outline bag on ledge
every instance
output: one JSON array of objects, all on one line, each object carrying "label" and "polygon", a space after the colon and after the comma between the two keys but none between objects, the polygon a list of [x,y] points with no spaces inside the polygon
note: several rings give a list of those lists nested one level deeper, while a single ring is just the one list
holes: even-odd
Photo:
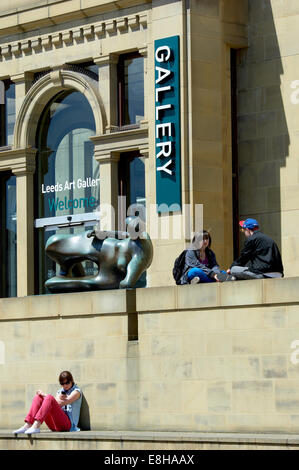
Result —
[{"label": "bag on ledge", "polygon": [[182,275],[185,264],[185,260],[186,252],[188,250],[184,250],[176,259],[174,265],[172,273],[173,273],[174,281],[175,279],[177,286],[178,284],[179,286]]}]

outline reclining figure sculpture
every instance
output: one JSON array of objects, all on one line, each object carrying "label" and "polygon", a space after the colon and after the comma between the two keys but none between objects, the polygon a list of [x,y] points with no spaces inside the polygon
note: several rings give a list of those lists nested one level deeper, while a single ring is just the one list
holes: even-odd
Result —
[{"label": "reclining figure sculpture", "polygon": [[[138,236],[133,236],[138,228],[137,217],[128,217],[126,221],[127,225],[127,232],[113,231],[102,231],[97,229],[91,232],[87,232],[77,235],[66,235],[58,234],[51,236],[47,242],[45,250],[47,255],[53,260],[60,265],[60,274],[46,281],[45,285],[51,293],[82,291],[125,288],[132,288],[144,272],[151,265],[153,254],[153,245],[147,232],[143,232]],[[81,263],[87,260],[94,262],[98,267],[98,273],[94,276],[86,276],[85,271]]]}]

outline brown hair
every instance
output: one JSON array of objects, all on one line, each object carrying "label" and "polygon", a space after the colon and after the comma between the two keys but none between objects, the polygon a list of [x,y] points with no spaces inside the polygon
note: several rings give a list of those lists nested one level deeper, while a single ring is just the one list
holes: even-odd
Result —
[{"label": "brown hair", "polygon": [[199,249],[199,245],[201,241],[205,238],[207,238],[209,241],[208,248],[210,248],[212,242],[210,233],[206,230],[201,231],[203,232],[196,232],[194,235],[192,242],[193,248],[191,249]]},{"label": "brown hair", "polygon": [[73,384],[74,384],[74,380],[72,374],[68,371],[64,371],[60,373],[59,378],[59,383],[64,382],[65,380],[69,381]]}]

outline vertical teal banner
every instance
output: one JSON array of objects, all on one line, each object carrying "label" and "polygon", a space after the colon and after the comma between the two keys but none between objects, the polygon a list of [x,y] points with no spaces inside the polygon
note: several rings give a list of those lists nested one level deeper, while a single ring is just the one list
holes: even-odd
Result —
[{"label": "vertical teal banner", "polygon": [[[156,40],[155,43],[155,148],[156,170],[156,202],[158,206],[158,212],[181,211],[181,148],[180,125],[180,51],[179,36],[174,36],[168,38]],[[172,205],[176,206],[169,209]]]}]

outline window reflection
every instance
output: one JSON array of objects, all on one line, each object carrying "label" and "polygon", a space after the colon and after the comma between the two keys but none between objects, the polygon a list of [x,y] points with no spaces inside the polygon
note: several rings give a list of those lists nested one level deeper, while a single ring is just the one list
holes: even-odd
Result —
[{"label": "window reflection", "polygon": [[9,80],[0,81],[0,146],[8,146],[12,145],[13,141],[13,136],[16,116],[15,111],[15,84]]},{"label": "window reflection", "polygon": [[3,173],[0,177],[1,199],[0,223],[1,243],[0,254],[1,270],[0,293],[1,297],[17,297],[17,278],[16,247],[17,240],[16,237],[16,178],[14,175]]},{"label": "window reflection", "polygon": [[[38,154],[37,159],[37,189],[38,193],[37,218],[41,218],[94,212],[99,204],[99,166],[93,157],[93,144],[89,138],[95,134],[95,124],[93,114],[89,103],[81,93],[69,90],[58,95],[47,106],[40,120],[37,135]],[[44,249],[47,239],[56,232],[40,229],[38,235],[39,263],[37,267],[38,277],[38,293],[45,293],[44,284],[45,280],[59,274],[59,267],[44,254]],[[78,234],[85,230],[80,226],[75,228],[60,229],[58,234]],[[94,271],[94,267],[84,263],[89,274]]]},{"label": "window reflection", "polygon": [[144,118],[144,61],[143,57],[137,54],[131,54],[120,57],[118,70],[119,82],[119,126],[134,124],[139,124]]},{"label": "window reflection", "polygon": [[[119,219],[124,221],[127,215],[132,215],[137,216],[145,222],[146,218],[145,189],[145,169],[144,158],[140,156],[139,152],[131,152],[127,153],[122,153],[118,165],[119,195],[125,198],[125,207],[120,206]],[[146,287],[146,272],[144,272],[135,287]]]}]

